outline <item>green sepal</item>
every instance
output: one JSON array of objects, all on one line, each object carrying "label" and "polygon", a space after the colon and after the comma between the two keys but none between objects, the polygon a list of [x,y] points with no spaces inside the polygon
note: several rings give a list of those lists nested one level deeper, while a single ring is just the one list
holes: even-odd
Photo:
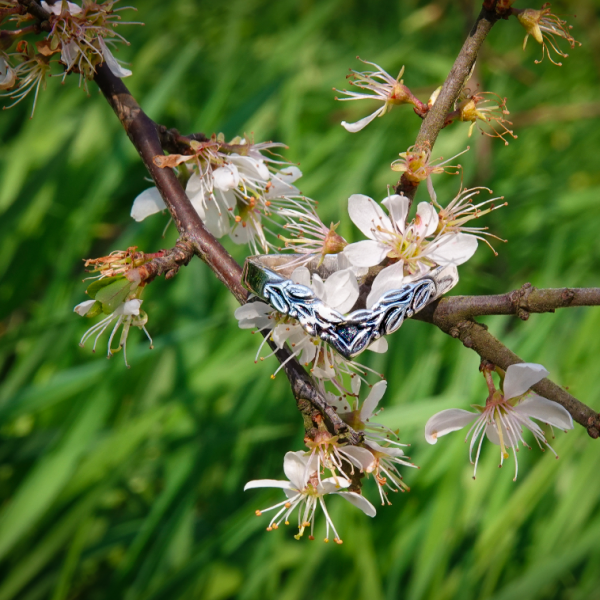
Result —
[{"label": "green sepal", "polygon": [[87,294],[91,299],[95,299],[98,292],[102,289],[118,281],[126,279],[123,277],[106,277],[94,281],[88,286],[87,290]]},{"label": "green sepal", "polygon": [[101,313],[103,308],[102,303],[98,301],[96,301],[88,311],[85,315],[86,318],[91,318],[95,317]]},{"label": "green sepal", "polygon": [[94,298],[102,303],[102,309],[105,314],[112,314],[119,305],[123,303],[128,295],[132,290],[132,283],[124,277],[99,290]]}]

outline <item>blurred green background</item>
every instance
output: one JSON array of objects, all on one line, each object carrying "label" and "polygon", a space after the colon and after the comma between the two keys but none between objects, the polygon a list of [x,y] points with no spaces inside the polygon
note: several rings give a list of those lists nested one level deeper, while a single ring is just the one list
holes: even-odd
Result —
[{"label": "blurred green background", "polygon": [[[484,402],[486,391],[476,355],[429,325],[409,321],[390,340],[390,352],[367,363],[386,374],[390,384],[381,420],[399,430],[420,470],[403,469],[411,493],[395,496],[392,507],[380,507],[373,483],[365,485],[365,493],[379,508],[374,521],[335,497],[328,504],[345,544],[294,541],[292,528],[265,533],[266,518],[253,513],[281,499],[278,490],[241,491],[248,479],[281,477],[284,452],[302,448],[302,425],[283,375],[272,381],[273,360],[254,365],[257,338],[237,329],[233,300],[198,259],[171,281],[156,280],[143,296],[156,349],[151,351],[138,329],[129,334],[129,371],[119,355],[107,362],[103,337],[97,355],[76,345],[90,323],[71,312],[84,297],[82,259],[135,245],[148,252],[174,244],[174,227],[161,239],[165,218],[158,215],[139,225],[128,217],[133,198],[149,185],[141,161],[93,83],[88,98],[71,77],[63,86],[57,77],[40,97],[34,120],[29,120],[30,99],[0,117],[0,162],[0,599],[272,599],[553,599],[588,600],[600,597],[600,509],[599,446],[579,427],[552,442],[561,460],[536,448],[519,452],[519,480],[513,483],[513,465],[497,470],[497,448],[484,446],[478,479],[474,482],[462,433],[428,446],[422,428],[434,411]],[[355,121],[377,107],[362,103],[335,103],[332,87],[343,87],[348,67],[360,68],[356,55],[378,63],[394,75],[406,64],[405,83],[424,100],[444,79],[478,10],[471,2],[309,0],[212,2],[140,0],[131,18],[147,25],[119,29],[133,43],[116,56],[131,62],[134,75],[125,82],[153,119],[186,132],[254,133],[256,141],[271,139],[289,144],[288,159],[302,163],[301,191],[319,201],[323,220],[342,220],[341,233],[356,240],[345,209],[348,195],[361,192],[380,200],[395,178],[388,165],[414,141],[420,120],[403,106],[353,136],[338,125],[341,120]],[[599,4],[584,0],[557,7],[557,12],[577,12],[573,32],[583,43],[560,67],[533,64],[542,49],[531,40],[525,53],[521,48],[524,32],[515,20],[497,24],[486,43],[476,76],[483,88],[507,97],[518,138],[508,146],[475,134],[469,141],[465,124],[443,130],[433,155],[449,157],[471,144],[471,152],[461,158],[467,185],[488,185],[510,205],[486,217],[484,223],[510,243],[496,243],[498,258],[484,246],[462,270],[457,294],[503,293],[529,281],[538,287],[598,285],[600,201]],[[599,410],[598,370],[600,310],[583,308],[533,316],[525,323],[513,318],[490,318],[485,321],[524,360],[545,364],[556,381]],[[460,185],[457,177],[437,176],[438,199],[449,202]],[[325,536],[323,515],[317,517],[317,541]],[[245,249],[229,247],[241,262]]]}]

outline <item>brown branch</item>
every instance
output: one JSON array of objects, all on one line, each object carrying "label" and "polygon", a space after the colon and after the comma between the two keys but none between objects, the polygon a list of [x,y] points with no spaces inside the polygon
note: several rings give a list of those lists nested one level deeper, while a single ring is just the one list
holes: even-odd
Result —
[{"label": "brown branch", "polygon": [[167,128],[166,126],[155,123],[155,127],[157,131],[162,148],[170,154],[183,154],[187,150],[189,150],[189,142],[193,141],[204,142],[209,140],[204,133],[198,133],[187,135],[188,136],[180,134],[178,130],[174,128]]},{"label": "brown branch", "polygon": [[164,274],[167,280],[175,276],[181,266],[187,266],[195,254],[195,245],[184,236],[181,236],[178,240],[174,248],[165,251],[161,256],[154,258],[148,262],[127,272],[126,277],[131,281],[135,281],[141,283],[151,283],[155,278]]},{"label": "brown branch", "polygon": [[[446,297],[434,302],[418,313],[413,318],[433,324],[449,335],[460,340],[466,347],[472,349],[483,358],[506,370],[512,364],[525,362],[509,349],[490,333],[485,325],[475,321],[474,316],[514,314],[525,320],[531,312],[552,312],[559,307],[600,305],[600,288],[571,289],[567,288],[538,290],[526,283],[521,289],[503,295],[493,296],[469,296]],[[537,393],[562,405],[572,416],[575,421],[586,428],[592,438],[597,439],[600,435],[600,414],[575,398],[565,390],[548,379],[544,379],[532,388]]]},{"label": "brown branch", "polygon": [[479,316],[492,315],[515,315],[523,320],[527,320],[530,313],[538,313],[553,312],[558,308],[581,306],[600,306],[600,288],[572,288],[538,289],[527,283],[518,290],[499,295],[463,296],[446,297],[432,303],[423,310],[428,314],[433,316],[440,322],[456,322]]},{"label": "brown branch", "polygon": [[50,22],[49,24],[50,13],[45,10],[36,0],[19,0],[19,4],[24,7],[27,12],[34,17],[39,20],[39,26],[42,31],[50,31]]},{"label": "brown branch", "polygon": [[[416,148],[432,150],[439,133],[445,124],[446,117],[453,107],[469,77],[476,60],[479,49],[494,24],[501,17],[497,13],[483,7],[476,21],[460,51],[448,76],[445,81],[433,107],[429,110],[421,125],[415,144]],[[418,186],[403,175],[395,189],[396,194],[404,194],[412,204]]]}]

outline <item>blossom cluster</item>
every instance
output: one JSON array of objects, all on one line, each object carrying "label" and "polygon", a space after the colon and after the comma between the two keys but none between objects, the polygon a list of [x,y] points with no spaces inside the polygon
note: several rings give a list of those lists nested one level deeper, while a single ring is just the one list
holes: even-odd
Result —
[{"label": "blossom cluster", "polygon": [[[245,490],[264,487],[283,489],[287,498],[265,509],[255,511],[257,516],[276,510],[266,529],[270,531],[278,529],[282,522],[289,526],[289,517],[297,510],[298,532],[294,537],[299,540],[305,531],[309,530],[309,539],[314,539],[315,515],[318,508],[322,509],[326,522],[325,542],[329,542],[329,532],[333,530],[335,542],[341,544],[341,539],[323,500],[326,495],[339,495],[371,517],[376,515],[376,509],[362,494],[356,480],[373,475],[383,505],[390,504],[388,492],[409,491],[402,478],[397,466],[415,467],[404,454],[396,434],[383,425],[371,422],[387,386],[385,380],[375,384],[361,404],[358,400],[360,380],[355,378],[351,395],[337,396],[326,394],[327,399],[337,410],[343,421],[364,436],[361,446],[340,443],[339,438],[322,429],[311,439],[306,438],[307,451],[288,452],[284,459],[284,471],[288,480],[252,480],[245,485]],[[500,468],[509,456],[508,450],[512,449],[515,462],[515,481],[518,473],[517,454],[520,442],[525,448],[531,449],[523,437],[524,430],[531,431],[542,452],[547,446],[558,459],[543,430],[533,419],[565,431],[573,428],[573,421],[567,410],[560,405],[534,393],[530,388],[548,375],[548,371],[538,364],[523,363],[511,365],[505,372],[489,364],[483,369],[489,391],[485,406],[474,405],[475,413],[461,409],[444,410],[430,418],[425,427],[425,440],[434,445],[440,437],[473,423],[467,434],[467,440],[471,437],[469,455],[474,468],[473,479],[475,479],[484,433],[491,442],[500,447]],[[491,375],[492,370],[496,370],[501,378],[501,390],[495,389]]]},{"label": "blossom cluster", "polygon": [[[4,0],[2,15],[17,26],[7,32],[6,42],[0,50],[0,96],[8,97],[13,103],[4,108],[10,108],[25,98],[30,92],[34,93],[33,114],[40,89],[45,89],[47,77],[62,76],[63,80],[70,73],[78,73],[80,84],[87,90],[87,81],[93,79],[98,65],[105,63],[116,77],[122,78],[131,75],[131,71],[122,66],[112,53],[110,47],[117,43],[129,43],[115,28],[119,25],[134,24],[122,21],[118,13],[126,8],[113,8],[118,0],[110,0],[100,3],[89,0],[84,0],[82,6],[65,0],[49,3],[43,0],[39,6],[48,13],[49,30],[44,39],[33,42],[27,41],[26,36],[36,32],[35,25],[26,25],[34,18],[28,14],[22,14],[17,0]],[[9,49],[14,45],[14,51]]]},{"label": "blossom cluster", "polygon": [[[218,239],[228,235],[235,244],[248,244],[254,254],[266,253],[276,248],[275,242],[277,234],[272,231],[285,225],[288,211],[292,216],[299,206],[304,213],[311,214],[312,201],[303,197],[293,183],[303,175],[298,167],[283,161],[271,151],[284,144],[268,142],[255,144],[248,138],[236,138],[228,144],[220,134],[205,142],[190,141],[188,153],[157,157],[154,162],[162,168],[177,168],[191,203],[209,231]],[[135,200],[130,215],[137,221],[141,221],[150,215],[164,210],[166,206],[156,187],[151,187],[140,194]]]},{"label": "blossom cluster", "polygon": [[[458,267],[472,258],[481,240],[494,251],[489,238],[504,241],[471,222],[507,204],[502,197],[478,197],[493,192],[485,187],[462,188],[447,203],[437,198],[432,175],[462,173],[461,166],[440,159],[432,160],[429,144],[412,145],[390,164],[392,171],[402,173],[402,181],[379,202],[358,192],[347,199],[348,216],[363,238],[348,242],[338,231],[339,222],[326,225],[318,215],[316,202],[304,196],[296,186],[303,172],[277,154],[283,144],[276,142],[255,143],[249,135],[226,141],[222,133],[207,139],[177,138],[178,152],[154,157],[156,167],[174,170],[194,210],[214,237],[246,245],[254,255],[291,251],[285,262],[287,284],[320,301],[319,307],[339,321],[346,315],[371,315],[389,292],[407,289],[439,268]],[[313,416],[313,426],[304,441],[307,449],[285,454],[283,469],[288,480],[251,480],[244,489],[271,487],[283,489],[286,499],[256,513],[274,512],[266,530],[277,529],[297,511],[298,539],[307,531],[314,540],[315,514],[322,509],[326,524],[325,541],[342,542],[325,504],[325,496],[337,494],[373,518],[376,509],[362,494],[362,481],[374,481],[382,505],[390,504],[390,492],[408,491],[399,468],[414,467],[395,431],[373,421],[387,387],[384,375],[338,353],[327,341],[333,338],[319,335],[283,306],[269,303],[255,296],[234,312],[240,327],[263,335],[254,362],[263,361],[286,347],[289,357],[270,375],[273,379],[288,361],[295,360],[307,368],[318,392],[357,437],[351,445],[344,434],[332,435],[320,416]],[[484,435],[501,449],[500,465],[525,442],[523,431],[530,430],[542,450],[550,446],[543,430],[532,418],[567,431],[572,425],[571,416],[563,407],[530,391],[548,373],[540,364],[511,365],[506,372],[488,363],[482,369],[490,393],[475,413],[460,409],[443,410],[426,422],[425,439],[433,445],[439,437],[473,423],[467,434],[475,477]],[[94,336],[94,352],[100,336],[112,326],[108,344],[108,357],[122,348],[126,363],[126,341],[131,325],[146,331],[147,315],[141,308],[141,294],[147,283],[139,268],[160,255],[143,254],[132,249],[85,262],[97,275],[86,291],[90,299],[76,306],[74,311],[84,317],[106,315],[82,336],[81,345]],[[104,61],[117,77],[129,75],[107,50],[114,22],[113,1],[101,5],[85,0],[82,7],[63,0],[62,4],[43,5],[51,14],[48,50],[46,58],[58,53],[66,72],[77,71],[84,80],[92,76],[96,65]],[[439,87],[425,104],[403,83],[404,67],[395,79],[373,62],[374,71],[352,71],[348,82],[358,91],[339,91],[346,96],[339,100],[375,100],[383,103],[376,111],[354,123],[341,122],[346,130],[354,134],[398,105],[407,104],[422,118],[434,106],[440,93]],[[464,90],[444,122],[470,122],[469,137],[476,126],[488,137],[517,138],[508,127],[506,100],[490,93]],[[517,16],[537,41],[553,34],[567,38],[566,29],[543,10],[538,16],[520,12]],[[168,208],[157,187],[149,187],[135,198],[130,215],[137,223]],[[413,189],[425,181],[430,200],[412,204]],[[380,336],[365,349],[378,353],[387,352],[388,342]],[[0,82],[11,80],[9,61],[0,54]],[[336,271],[319,270],[328,255],[335,255]],[[500,389],[494,386],[492,370],[500,376]],[[113,340],[122,326],[117,348],[113,350]],[[519,470],[515,453],[515,480]],[[272,349],[263,356],[266,344]]]},{"label": "blossom cluster", "polygon": [[404,454],[395,432],[382,425],[371,422],[371,417],[377,413],[377,406],[386,391],[387,383],[382,381],[374,385],[361,405],[358,399],[361,383],[357,377],[353,381],[352,406],[347,399],[347,395],[326,394],[327,399],[338,411],[342,420],[364,435],[362,446],[350,445],[340,440],[340,436],[332,436],[325,428],[320,428],[314,437],[304,439],[309,451],[288,452],[284,459],[284,471],[289,481],[267,480],[253,480],[246,484],[244,490],[262,487],[275,487],[284,489],[287,499],[266,509],[256,511],[257,517],[268,511],[278,509],[267,526],[267,531],[276,530],[283,521],[288,526],[290,516],[297,508],[299,531],[295,539],[300,539],[306,529],[310,530],[309,539],[314,539],[315,514],[318,507],[322,508],[326,521],[326,532],[325,541],[329,542],[329,530],[333,530],[335,542],[341,544],[341,539],[326,508],[324,495],[339,495],[371,517],[375,517],[376,509],[362,494],[357,482],[363,477],[373,478],[378,490],[382,505],[391,504],[387,492],[402,492],[410,490],[402,479],[398,466],[416,467]]}]

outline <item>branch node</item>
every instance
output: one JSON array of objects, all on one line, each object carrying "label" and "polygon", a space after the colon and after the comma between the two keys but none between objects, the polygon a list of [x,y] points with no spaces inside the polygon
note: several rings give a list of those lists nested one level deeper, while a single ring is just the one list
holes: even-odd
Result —
[{"label": "branch node", "polygon": [[521,320],[526,321],[529,319],[530,315],[530,313],[525,310],[521,308],[519,308],[517,312],[517,315]]},{"label": "branch node", "polygon": [[570,304],[573,300],[575,296],[575,292],[572,289],[566,288],[562,291],[561,298],[565,304]]}]

